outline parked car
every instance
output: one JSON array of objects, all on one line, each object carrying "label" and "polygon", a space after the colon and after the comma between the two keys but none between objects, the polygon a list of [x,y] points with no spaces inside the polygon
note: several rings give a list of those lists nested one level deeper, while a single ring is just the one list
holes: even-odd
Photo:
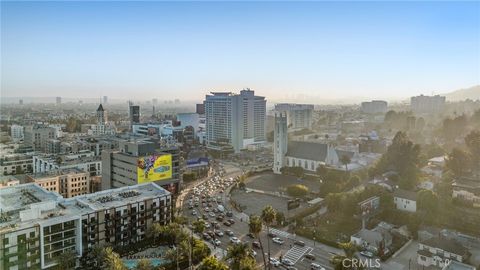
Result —
[{"label": "parked car", "polygon": [[270,232],[268,234],[269,237],[274,238],[278,236],[274,233]]},{"label": "parked car", "polygon": [[230,230],[225,230],[225,234],[227,234],[228,236],[232,236],[235,234]]},{"label": "parked car", "polygon": [[284,240],[280,238],[276,237],[272,239],[273,242],[281,245],[284,243]]},{"label": "parked car", "polygon": [[270,257],[270,264],[276,267],[279,267],[280,265],[280,261],[274,258]]},{"label": "parked car", "polygon": [[368,251],[361,251],[360,254],[366,257],[370,258],[374,257],[374,254],[372,252]]},{"label": "parked car", "polygon": [[325,268],[321,266],[322,265],[316,263],[312,263],[310,267],[311,270],[325,270]]},{"label": "parked car", "polygon": [[303,241],[295,241],[294,244],[299,246],[304,247],[305,246],[305,242]]},{"label": "parked car", "polygon": [[242,242],[236,237],[234,236],[230,238],[230,242],[234,244],[239,244]]},{"label": "parked car", "polygon": [[222,237],[224,234],[222,231],[218,230],[216,230],[215,233],[217,236]]},{"label": "parked car", "polygon": [[261,248],[261,246],[259,242],[258,241],[254,241],[253,243],[252,241],[252,247],[257,248]]},{"label": "parked car", "polygon": [[214,240],[214,245],[217,246],[221,245],[221,241],[217,239]]},{"label": "parked car", "polygon": [[307,259],[311,260],[315,260],[316,259],[315,255],[311,254],[306,254],[304,257]]},{"label": "parked car", "polygon": [[228,219],[228,221],[230,224],[234,224],[235,222],[235,220],[233,219]]},{"label": "parked car", "polygon": [[253,239],[256,237],[251,233],[248,233],[247,236]]},{"label": "parked car", "polygon": [[227,211],[226,216],[229,217],[233,217],[233,215],[232,211]]},{"label": "parked car", "polygon": [[285,258],[283,259],[282,260],[282,264],[288,266],[292,266],[294,265],[293,261],[289,260],[291,259]]},{"label": "parked car", "polygon": [[231,226],[230,222],[226,221],[223,223],[225,226]]}]

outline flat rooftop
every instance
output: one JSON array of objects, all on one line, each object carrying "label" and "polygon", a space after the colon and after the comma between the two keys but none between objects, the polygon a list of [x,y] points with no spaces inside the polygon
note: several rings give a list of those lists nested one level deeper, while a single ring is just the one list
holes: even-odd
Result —
[{"label": "flat rooftop", "polygon": [[102,191],[95,193],[79,196],[73,198],[65,199],[60,195],[54,192],[48,191],[34,183],[29,183],[0,189],[0,233],[12,230],[31,227],[37,224],[53,224],[79,218],[81,215],[104,209],[121,206],[136,202],[163,196],[167,196],[171,193],[154,183],[148,183],[137,185]]},{"label": "flat rooftop", "polygon": [[76,174],[83,173],[87,173],[87,172],[75,167],[73,168],[66,168],[44,172],[40,172],[36,173],[28,174],[28,176],[35,179],[40,178],[57,176],[69,174]]},{"label": "flat rooftop", "polygon": [[154,183],[146,183],[138,185],[131,186],[127,186],[119,188],[102,191],[90,194],[83,195],[72,198],[96,210],[121,206],[129,203],[133,203],[142,200],[149,199],[161,196],[165,196],[170,195],[170,192],[162,188]]}]

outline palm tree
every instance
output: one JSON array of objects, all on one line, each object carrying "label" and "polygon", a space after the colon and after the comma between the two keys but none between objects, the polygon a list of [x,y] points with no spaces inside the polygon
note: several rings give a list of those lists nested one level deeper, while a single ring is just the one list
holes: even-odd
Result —
[{"label": "palm tree", "polygon": [[240,244],[235,244],[231,245],[227,248],[227,252],[226,259],[231,259],[232,261],[230,265],[230,269],[236,270],[240,270],[241,261],[245,258],[248,257],[249,249],[247,245],[243,243],[238,243]]},{"label": "palm tree", "polygon": [[248,256],[244,258],[243,258],[240,263],[240,269],[243,270],[257,270],[259,269],[256,264],[256,260],[253,258]]},{"label": "palm tree", "polygon": [[120,257],[117,253],[115,253],[111,247],[107,247],[105,250],[106,265],[107,265],[106,269],[111,270],[125,270],[127,269]]},{"label": "palm tree", "polygon": [[210,254],[210,250],[208,246],[201,240],[197,239],[193,239],[193,249],[192,254],[193,252],[192,259],[194,263],[198,262],[202,260]]},{"label": "palm tree", "polygon": [[205,221],[201,219],[197,220],[192,223],[194,232],[201,234],[205,231],[206,228]]},{"label": "palm tree", "polygon": [[67,250],[56,257],[57,264],[56,268],[60,270],[67,270],[74,269],[75,267],[76,256],[77,256],[76,252],[73,250]]},{"label": "palm tree", "polygon": [[[269,232],[270,226],[275,219],[276,215],[276,211],[272,206],[268,205],[262,211],[261,217],[263,221],[267,227],[267,233]],[[268,258],[268,262],[270,262],[270,240],[267,236],[267,240]],[[268,267],[270,270],[270,263],[268,263]]]},{"label": "palm tree", "polygon": [[340,157],[340,162],[345,166],[346,172],[347,174],[348,172],[348,165],[351,161],[351,159],[347,154],[346,156],[345,154]]},{"label": "palm tree", "polygon": [[260,244],[261,252],[262,252],[263,260],[265,268],[267,267],[265,256],[265,255],[262,242],[260,238],[260,234],[262,230],[263,226],[262,221],[260,217],[255,215],[251,215],[249,219],[249,232],[253,234],[256,238]]},{"label": "palm tree", "polygon": [[151,227],[147,230],[147,234],[148,236],[153,238],[154,240],[154,244],[157,244],[157,241],[163,233],[164,231],[164,226],[163,226],[158,223],[153,223]]},{"label": "palm tree", "polygon": [[139,260],[135,268],[135,270],[152,270],[154,269],[150,261],[150,260],[144,258]]},{"label": "palm tree", "polygon": [[211,256],[204,258],[201,263],[197,269],[200,270],[228,270],[228,266],[226,265],[222,262],[215,258],[217,257],[214,256]]}]

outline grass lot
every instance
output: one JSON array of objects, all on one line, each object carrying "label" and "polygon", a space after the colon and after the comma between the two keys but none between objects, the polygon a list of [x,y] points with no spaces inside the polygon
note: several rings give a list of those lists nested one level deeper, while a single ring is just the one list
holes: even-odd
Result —
[{"label": "grass lot", "polygon": [[328,213],[313,220],[309,221],[300,228],[297,233],[313,239],[314,235],[316,240],[323,239],[328,241],[339,242],[348,242],[351,235],[357,232],[361,229],[361,220],[359,220],[350,216],[346,216],[340,213]]}]

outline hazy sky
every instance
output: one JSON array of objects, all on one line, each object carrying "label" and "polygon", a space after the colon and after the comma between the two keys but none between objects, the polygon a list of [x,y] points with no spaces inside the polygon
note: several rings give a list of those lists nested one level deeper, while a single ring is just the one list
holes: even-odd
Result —
[{"label": "hazy sky", "polygon": [[416,94],[442,93],[480,83],[480,2],[243,2],[7,2],[1,1],[1,96],[32,96],[95,97],[106,95],[112,98],[162,99],[201,99],[209,90],[238,90],[247,86],[270,99],[286,99],[299,95],[314,96],[327,99],[359,97],[382,98],[405,97]]}]

